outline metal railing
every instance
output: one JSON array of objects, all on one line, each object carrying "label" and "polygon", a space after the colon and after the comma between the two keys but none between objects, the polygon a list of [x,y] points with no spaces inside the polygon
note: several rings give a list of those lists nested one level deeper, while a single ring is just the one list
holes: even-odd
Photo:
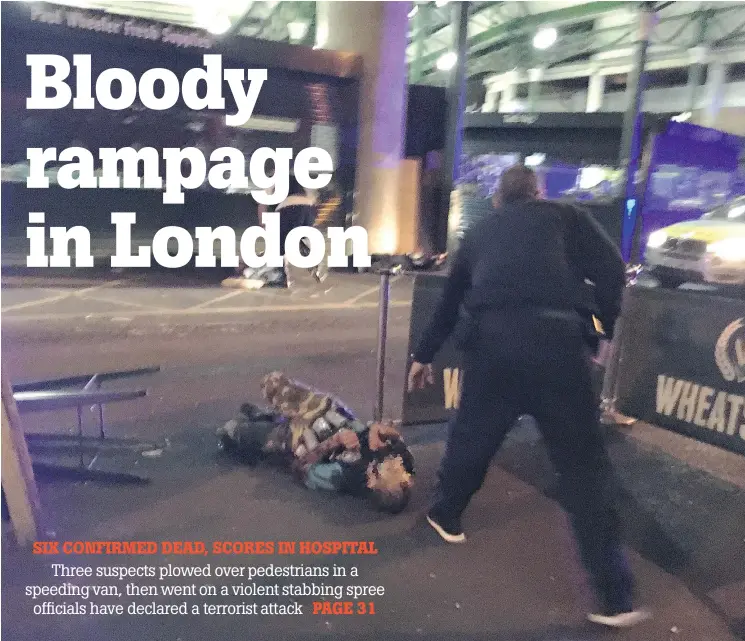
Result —
[{"label": "metal railing", "polygon": [[[103,444],[114,447],[144,447],[142,443],[134,443],[118,439],[107,439],[104,415],[104,405],[111,403],[129,401],[147,396],[147,389],[129,390],[104,390],[100,388],[104,382],[146,375],[159,372],[160,366],[130,370],[81,375],[13,385],[13,395],[19,414],[74,409],[77,413],[77,430],[75,435],[25,433],[28,444],[44,447],[51,442],[65,443],[72,439],[76,443],[78,452],[78,468],[72,468],[35,462],[34,469],[45,473],[56,473],[86,480],[99,480],[112,482],[135,483],[148,482],[145,478],[131,474],[106,472],[91,469],[92,463],[86,467],[85,460],[86,441],[90,442],[90,437],[85,437],[83,429],[83,408],[87,406],[98,411],[98,436],[94,440],[96,453]],[[69,389],[81,385],[83,389]]]}]

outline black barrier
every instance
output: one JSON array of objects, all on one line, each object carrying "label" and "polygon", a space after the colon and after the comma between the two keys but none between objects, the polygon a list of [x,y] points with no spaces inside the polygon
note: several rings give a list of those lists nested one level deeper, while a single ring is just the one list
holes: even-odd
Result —
[{"label": "black barrier", "polygon": [[[623,310],[624,336],[619,363],[616,409],[624,414],[745,455],[745,300],[689,290],[653,289],[635,286],[627,288]],[[449,340],[433,361],[434,386],[408,393],[405,389],[402,410],[402,424],[438,423],[447,421],[458,405],[463,374],[461,354]],[[423,274],[416,277],[413,294],[409,339],[409,354],[414,350],[440,298],[445,279],[445,274]],[[406,370],[412,362],[409,355]]]},{"label": "black barrier", "polygon": [[[402,424],[438,423],[447,421],[458,404],[460,391],[461,363],[461,355],[449,339],[436,356],[433,364],[434,376],[434,385],[421,390],[416,390],[409,394],[405,388],[402,410]],[[407,367],[407,373],[411,363],[411,356],[439,301],[446,278],[445,274],[423,274],[416,276],[412,300]]]},{"label": "black barrier", "polygon": [[[402,425],[447,422],[458,405],[463,375],[462,362],[462,355],[456,348],[452,340],[448,340],[436,356],[433,364],[434,385],[409,393],[405,388],[402,409]],[[407,371],[411,364],[411,356],[440,299],[446,276],[442,274],[422,274],[415,278],[411,312],[407,366]],[[594,371],[596,387],[599,393],[604,371],[598,367]]]},{"label": "black barrier", "polygon": [[621,347],[616,407],[622,413],[639,419],[745,455],[745,301],[695,291],[654,289],[632,287],[627,290],[623,308],[624,338]]}]

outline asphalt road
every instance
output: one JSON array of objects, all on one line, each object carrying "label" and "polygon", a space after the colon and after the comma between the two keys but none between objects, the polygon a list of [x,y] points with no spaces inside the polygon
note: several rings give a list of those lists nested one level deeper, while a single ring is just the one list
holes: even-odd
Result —
[{"label": "asphalt road", "polygon": [[[418,465],[415,496],[409,510],[398,517],[383,517],[355,500],[305,491],[279,472],[268,468],[250,468],[217,456],[213,433],[245,400],[259,401],[259,379],[276,368],[337,394],[366,419],[372,415],[375,388],[376,278],[335,276],[321,288],[304,281],[295,292],[236,292],[215,287],[215,280],[98,273],[89,277],[5,276],[2,289],[3,371],[14,381],[158,365],[162,371],[145,379],[116,383],[118,387],[148,386],[147,398],[106,409],[109,436],[137,440],[143,446],[87,453],[92,469],[144,474],[152,481],[146,486],[120,486],[40,478],[46,530],[58,540],[122,540],[375,541],[380,554],[370,557],[299,558],[299,562],[358,566],[360,577],[346,582],[386,587],[373,616],[315,616],[306,613],[301,616],[140,617],[32,615],[24,586],[50,582],[50,559],[34,558],[8,544],[3,553],[3,639],[141,639],[146,640],[363,638],[569,641],[602,639],[718,641],[736,639],[745,632],[745,476],[742,458],[645,426],[610,434],[610,451],[624,486],[623,506],[640,600],[656,614],[651,622],[619,636],[582,623],[591,602],[562,512],[554,499],[554,478],[535,430],[518,427],[498,457],[484,487],[467,514],[468,545],[452,547],[441,543],[422,522],[442,451],[442,426],[407,430]],[[399,417],[407,349],[410,279],[402,277],[393,283],[386,386],[386,415]],[[75,413],[25,415],[25,431],[73,434]],[[170,556],[154,563],[287,564],[288,558],[252,556],[241,558]],[[95,414],[85,412],[86,432],[96,434]],[[36,460],[52,460],[52,453],[36,445]],[[66,562],[101,563],[94,556]],[[58,455],[53,460],[75,462],[72,456]]]}]

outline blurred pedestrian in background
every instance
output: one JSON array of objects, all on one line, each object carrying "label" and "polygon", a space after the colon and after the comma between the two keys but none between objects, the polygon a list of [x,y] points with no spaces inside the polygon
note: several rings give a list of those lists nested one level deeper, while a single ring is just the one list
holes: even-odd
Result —
[{"label": "blurred pedestrian in background", "polygon": [[[275,212],[279,213],[279,251],[283,261],[283,265],[279,267],[264,266],[257,268],[250,268],[241,262],[238,275],[224,280],[222,284],[227,287],[239,287],[247,289],[257,289],[265,287],[274,287],[285,288],[291,286],[291,266],[287,263],[285,255],[285,245],[287,237],[294,228],[305,226],[313,226],[316,216],[315,201],[307,192],[294,175],[290,175],[288,196],[277,207],[259,205],[258,213],[260,224],[265,227],[264,217],[266,213]],[[306,244],[301,243],[300,251],[306,255],[309,250]]]},{"label": "blurred pedestrian in background", "polygon": [[[280,252],[284,260],[284,286],[291,286],[292,266],[286,261],[285,252],[285,242],[290,232],[298,227],[312,227],[315,223],[317,212],[315,201],[308,193],[294,175],[290,175],[288,196],[275,209],[279,213],[280,229]],[[302,242],[300,250],[302,254],[307,255],[308,247]]]}]

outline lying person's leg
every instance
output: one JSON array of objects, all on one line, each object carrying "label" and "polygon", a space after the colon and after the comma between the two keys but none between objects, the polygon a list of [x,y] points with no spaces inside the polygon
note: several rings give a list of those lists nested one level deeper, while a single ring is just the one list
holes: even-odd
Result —
[{"label": "lying person's leg", "polygon": [[250,404],[244,404],[236,418],[227,422],[217,430],[218,446],[220,450],[237,456],[250,463],[254,463],[271,454],[283,456],[290,453],[288,439],[289,429],[285,421],[276,413],[258,408]]}]

